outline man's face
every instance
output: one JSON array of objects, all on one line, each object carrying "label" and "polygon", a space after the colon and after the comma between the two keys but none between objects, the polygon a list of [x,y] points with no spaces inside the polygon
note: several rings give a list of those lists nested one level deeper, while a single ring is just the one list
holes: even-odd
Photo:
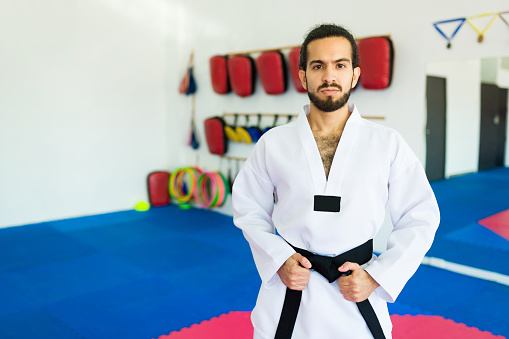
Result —
[{"label": "man's face", "polygon": [[299,74],[302,84],[307,90],[312,105],[324,112],[333,112],[345,106],[348,102],[352,87],[356,86],[360,72],[360,68],[353,68],[352,61],[352,52],[350,43],[346,38],[338,37],[333,37],[311,41],[308,46],[308,59],[306,71],[300,70]]}]

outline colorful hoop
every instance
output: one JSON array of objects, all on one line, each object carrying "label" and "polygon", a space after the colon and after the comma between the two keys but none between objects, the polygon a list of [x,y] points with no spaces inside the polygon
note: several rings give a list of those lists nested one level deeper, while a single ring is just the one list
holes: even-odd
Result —
[{"label": "colorful hoop", "polygon": [[196,167],[187,167],[185,168],[180,168],[173,172],[170,177],[169,184],[169,190],[170,194],[178,203],[182,204],[190,202],[192,199],[196,190],[196,186],[197,178],[201,175],[202,171]]}]

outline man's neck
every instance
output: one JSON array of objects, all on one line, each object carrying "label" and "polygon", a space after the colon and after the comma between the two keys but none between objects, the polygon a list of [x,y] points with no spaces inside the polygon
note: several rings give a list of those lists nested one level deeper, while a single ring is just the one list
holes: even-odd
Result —
[{"label": "man's neck", "polygon": [[309,124],[314,135],[324,136],[328,136],[337,134],[341,134],[345,126],[347,121],[351,114],[348,109],[348,103],[337,111],[329,112],[324,112],[315,107],[311,102],[310,107],[310,112],[307,117]]}]

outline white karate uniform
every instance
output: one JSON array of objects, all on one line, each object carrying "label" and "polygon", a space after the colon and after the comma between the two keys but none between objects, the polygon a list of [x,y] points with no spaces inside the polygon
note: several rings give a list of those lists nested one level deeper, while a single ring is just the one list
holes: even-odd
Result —
[{"label": "white karate uniform", "polygon": [[[349,107],[351,114],[340,139],[327,180],[318,148],[306,117],[310,107],[306,105],[296,121],[273,129],[262,136],[236,178],[233,189],[234,224],[241,229],[251,248],[257,269],[262,280],[257,302],[251,317],[255,331],[255,338],[273,338],[280,318],[286,288],[276,272],[295,251],[288,244],[322,255],[335,256],[354,248],[375,237],[383,222],[388,202],[394,228],[388,240],[387,250],[378,257],[374,255],[371,261],[362,266],[380,285],[369,298],[387,338],[391,338],[392,327],[386,303],[394,301],[407,281],[415,272],[432,243],[439,221],[439,212],[435,197],[420,162],[400,135],[394,130],[363,119],[353,104]],[[292,339],[373,338],[355,303],[345,300],[340,292],[337,281],[331,283],[312,269],[309,283],[303,293]],[[341,196],[341,212],[314,212],[314,195]]]}]

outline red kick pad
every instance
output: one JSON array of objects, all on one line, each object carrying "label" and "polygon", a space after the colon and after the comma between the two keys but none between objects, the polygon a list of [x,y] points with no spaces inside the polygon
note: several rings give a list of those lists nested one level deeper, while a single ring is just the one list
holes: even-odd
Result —
[{"label": "red kick pad", "polygon": [[227,151],[227,139],[224,131],[225,125],[224,120],[220,117],[213,117],[205,120],[204,123],[204,129],[207,143],[210,153],[220,155],[224,155]]},{"label": "red kick pad", "polygon": [[272,95],[276,95],[284,93],[287,88],[286,63],[285,65],[284,56],[278,51],[269,51],[271,52],[266,52],[259,55],[256,60],[256,66],[259,77],[263,87],[266,93]]},{"label": "red kick pad", "polygon": [[288,58],[289,56],[289,68],[292,81],[297,91],[302,93],[306,93],[307,91],[302,85],[302,84],[299,77],[299,70],[300,51],[301,49],[302,48],[298,47],[293,49],[289,52]]},{"label": "red kick pad", "polygon": [[242,97],[244,97],[252,95],[254,91],[256,72],[253,59],[248,56],[232,56],[227,61],[227,66],[230,83],[232,89],[234,93]]},{"label": "red kick pad", "polygon": [[360,81],[361,85],[366,89],[385,89],[390,85],[392,77],[393,59],[393,48],[392,41],[386,37],[374,37],[362,39],[358,43],[358,48],[361,72]]},{"label": "red kick pad", "polygon": [[214,91],[219,94],[226,94],[230,92],[230,86],[228,77],[227,66],[227,57],[223,56],[214,56],[209,59],[210,73],[212,85]]},{"label": "red kick pad", "polygon": [[507,240],[509,240],[509,209],[504,211],[503,211],[483,219],[479,221],[479,223]]},{"label": "red kick pad", "polygon": [[164,171],[157,171],[149,174],[147,178],[147,182],[149,199],[151,205],[155,207],[164,206],[169,204],[171,198],[169,192],[169,180],[171,173]]}]

